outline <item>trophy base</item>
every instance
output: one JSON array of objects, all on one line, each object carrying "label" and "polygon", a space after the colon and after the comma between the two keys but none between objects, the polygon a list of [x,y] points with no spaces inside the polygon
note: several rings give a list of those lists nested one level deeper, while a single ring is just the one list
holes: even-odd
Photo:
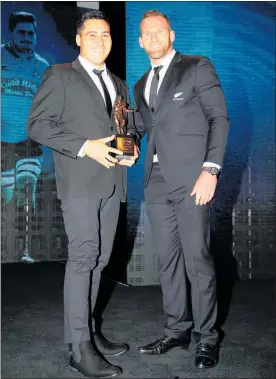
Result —
[{"label": "trophy base", "polygon": [[133,136],[120,134],[121,135],[116,135],[116,149],[117,149],[123,152],[123,154],[121,155],[116,155],[116,157],[118,160],[127,159],[132,159],[134,156],[134,141]]},{"label": "trophy base", "polygon": [[119,161],[124,159],[129,160],[133,159],[133,155],[129,156],[131,155],[115,155],[115,158],[119,160]]}]

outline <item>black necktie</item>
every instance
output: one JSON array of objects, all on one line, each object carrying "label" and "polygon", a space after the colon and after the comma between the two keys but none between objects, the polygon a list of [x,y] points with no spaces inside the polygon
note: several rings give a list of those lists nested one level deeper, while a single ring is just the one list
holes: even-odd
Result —
[{"label": "black necktie", "polygon": [[105,100],[107,111],[109,115],[110,116],[111,116],[112,108],[112,104],[110,95],[106,85],[102,77],[102,74],[104,70],[100,70],[94,69],[93,71],[98,77],[102,86],[104,92]]},{"label": "black necktie", "polygon": [[159,80],[159,73],[163,66],[161,65],[154,68],[154,73],[151,84],[149,98],[149,106],[152,111],[153,113],[154,111],[156,101],[158,84]]}]

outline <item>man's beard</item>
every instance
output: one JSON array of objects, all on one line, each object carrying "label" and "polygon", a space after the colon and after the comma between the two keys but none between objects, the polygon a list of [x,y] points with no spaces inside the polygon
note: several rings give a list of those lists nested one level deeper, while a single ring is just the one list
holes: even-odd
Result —
[{"label": "man's beard", "polygon": [[166,56],[169,50],[169,48],[165,49],[164,49],[157,51],[147,51],[147,55],[148,54],[150,58],[155,59],[160,59]]}]

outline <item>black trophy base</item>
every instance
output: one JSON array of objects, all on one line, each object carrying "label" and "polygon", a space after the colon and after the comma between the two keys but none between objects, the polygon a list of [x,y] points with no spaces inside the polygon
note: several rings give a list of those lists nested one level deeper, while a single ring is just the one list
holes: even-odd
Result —
[{"label": "black trophy base", "polygon": [[125,159],[132,159],[134,156],[134,140],[132,136],[123,134],[119,134],[121,135],[116,135],[116,149],[117,149],[123,152],[123,154],[121,155],[116,155],[116,158],[120,160]]}]

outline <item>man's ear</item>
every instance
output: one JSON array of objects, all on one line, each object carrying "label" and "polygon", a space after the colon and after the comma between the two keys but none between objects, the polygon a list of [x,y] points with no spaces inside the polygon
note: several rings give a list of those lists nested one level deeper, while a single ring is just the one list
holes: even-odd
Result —
[{"label": "man's ear", "polygon": [[143,38],[139,37],[139,44],[141,48],[144,48],[143,45],[142,39]]},{"label": "man's ear", "polygon": [[171,30],[170,32],[170,36],[171,42],[174,42],[175,40],[175,34],[174,30]]},{"label": "man's ear", "polygon": [[80,40],[81,38],[79,34],[77,34],[76,37],[76,42],[77,46],[80,46]]}]

